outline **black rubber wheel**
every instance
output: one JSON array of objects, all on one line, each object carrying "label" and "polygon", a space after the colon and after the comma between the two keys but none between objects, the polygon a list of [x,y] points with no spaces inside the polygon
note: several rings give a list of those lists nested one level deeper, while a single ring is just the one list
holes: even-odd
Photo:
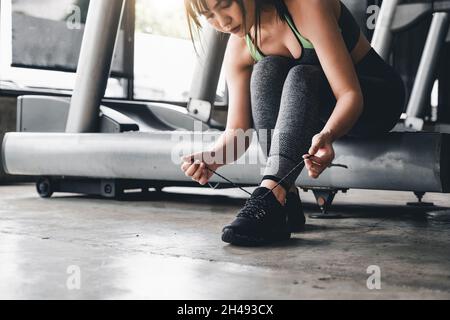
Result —
[{"label": "black rubber wheel", "polygon": [[51,180],[48,178],[40,178],[36,184],[36,188],[38,193],[41,198],[50,198],[53,194],[53,188]]}]

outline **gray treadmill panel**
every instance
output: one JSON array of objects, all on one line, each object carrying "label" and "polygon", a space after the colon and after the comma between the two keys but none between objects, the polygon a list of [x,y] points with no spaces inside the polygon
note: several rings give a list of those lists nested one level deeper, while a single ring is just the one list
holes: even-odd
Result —
[{"label": "gray treadmill panel", "polygon": [[[2,154],[6,171],[11,174],[37,176],[66,176],[174,181],[191,181],[180,169],[179,156],[201,150],[221,134],[220,132],[197,132],[179,131],[175,132],[129,133],[117,134],[93,134],[9,133],[5,136]],[[434,192],[449,192],[449,135],[434,133],[390,133],[385,136],[373,139],[344,139],[335,143],[336,156],[335,163],[346,164],[348,169],[337,167],[329,168],[316,180],[309,178],[304,170],[295,183],[303,187],[322,187],[391,190]],[[250,147],[245,157],[256,160],[254,164],[234,164],[223,167],[217,171],[238,184],[259,184],[265,161],[254,135]],[[210,182],[223,182],[220,177],[214,175]]]}]

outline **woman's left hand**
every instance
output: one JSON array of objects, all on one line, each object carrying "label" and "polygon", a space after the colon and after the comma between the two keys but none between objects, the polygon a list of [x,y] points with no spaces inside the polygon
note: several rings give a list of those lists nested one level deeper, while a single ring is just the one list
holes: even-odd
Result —
[{"label": "woman's left hand", "polygon": [[335,153],[332,144],[333,139],[330,132],[321,132],[313,137],[311,146],[308,152],[309,154],[302,156],[305,160],[305,166],[308,171],[309,176],[312,178],[317,179],[323,171],[331,165],[335,157]]}]

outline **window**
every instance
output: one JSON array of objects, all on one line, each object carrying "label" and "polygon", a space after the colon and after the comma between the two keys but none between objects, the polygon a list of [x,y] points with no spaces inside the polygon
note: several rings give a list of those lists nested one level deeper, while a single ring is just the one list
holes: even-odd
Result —
[{"label": "window", "polygon": [[[1,0],[0,18],[0,89],[9,89],[23,91],[51,91],[56,90],[61,93],[71,94],[75,83],[75,74],[90,0]],[[112,67],[112,76],[109,80],[106,96],[110,98],[123,98],[158,101],[187,102],[197,58],[190,37],[182,0],[135,0],[135,8],[132,8],[134,1],[127,1],[128,7],[124,17]],[[226,100],[225,80],[222,75],[217,92],[217,104],[224,104]],[[125,40],[133,37],[127,37],[135,27],[134,49]]]},{"label": "window", "polygon": [[[87,13],[89,5],[89,0],[1,0],[0,49],[0,84],[2,88],[7,88],[26,91],[31,90],[56,90],[68,93],[73,89],[75,81],[75,75]],[[110,78],[106,95],[110,97],[124,97],[126,92],[125,87],[127,82],[121,76]],[[116,57],[112,67],[120,75],[121,61]]]},{"label": "window", "polygon": [[[134,85],[135,99],[183,102],[187,102],[197,58],[190,37],[184,9],[184,2],[179,0],[136,0],[135,62]],[[217,102],[222,104],[225,100],[225,83],[223,75],[218,87]]]}]

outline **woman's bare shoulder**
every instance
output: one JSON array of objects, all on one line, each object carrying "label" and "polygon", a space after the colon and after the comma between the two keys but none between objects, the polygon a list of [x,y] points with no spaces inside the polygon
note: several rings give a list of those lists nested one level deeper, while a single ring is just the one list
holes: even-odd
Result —
[{"label": "woman's bare shoulder", "polygon": [[341,7],[340,0],[325,0],[327,1],[319,0],[285,0],[286,5],[291,13],[293,15],[297,15],[301,14],[307,17],[310,14],[310,10],[314,10],[314,8],[322,8],[326,7],[334,12],[336,19],[338,19],[340,14]]},{"label": "woman's bare shoulder", "polygon": [[226,54],[225,58],[227,63],[235,66],[239,68],[244,68],[253,66],[255,62],[248,49],[247,44],[245,38],[241,38],[233,35],[231,35],[227,47]]}]

